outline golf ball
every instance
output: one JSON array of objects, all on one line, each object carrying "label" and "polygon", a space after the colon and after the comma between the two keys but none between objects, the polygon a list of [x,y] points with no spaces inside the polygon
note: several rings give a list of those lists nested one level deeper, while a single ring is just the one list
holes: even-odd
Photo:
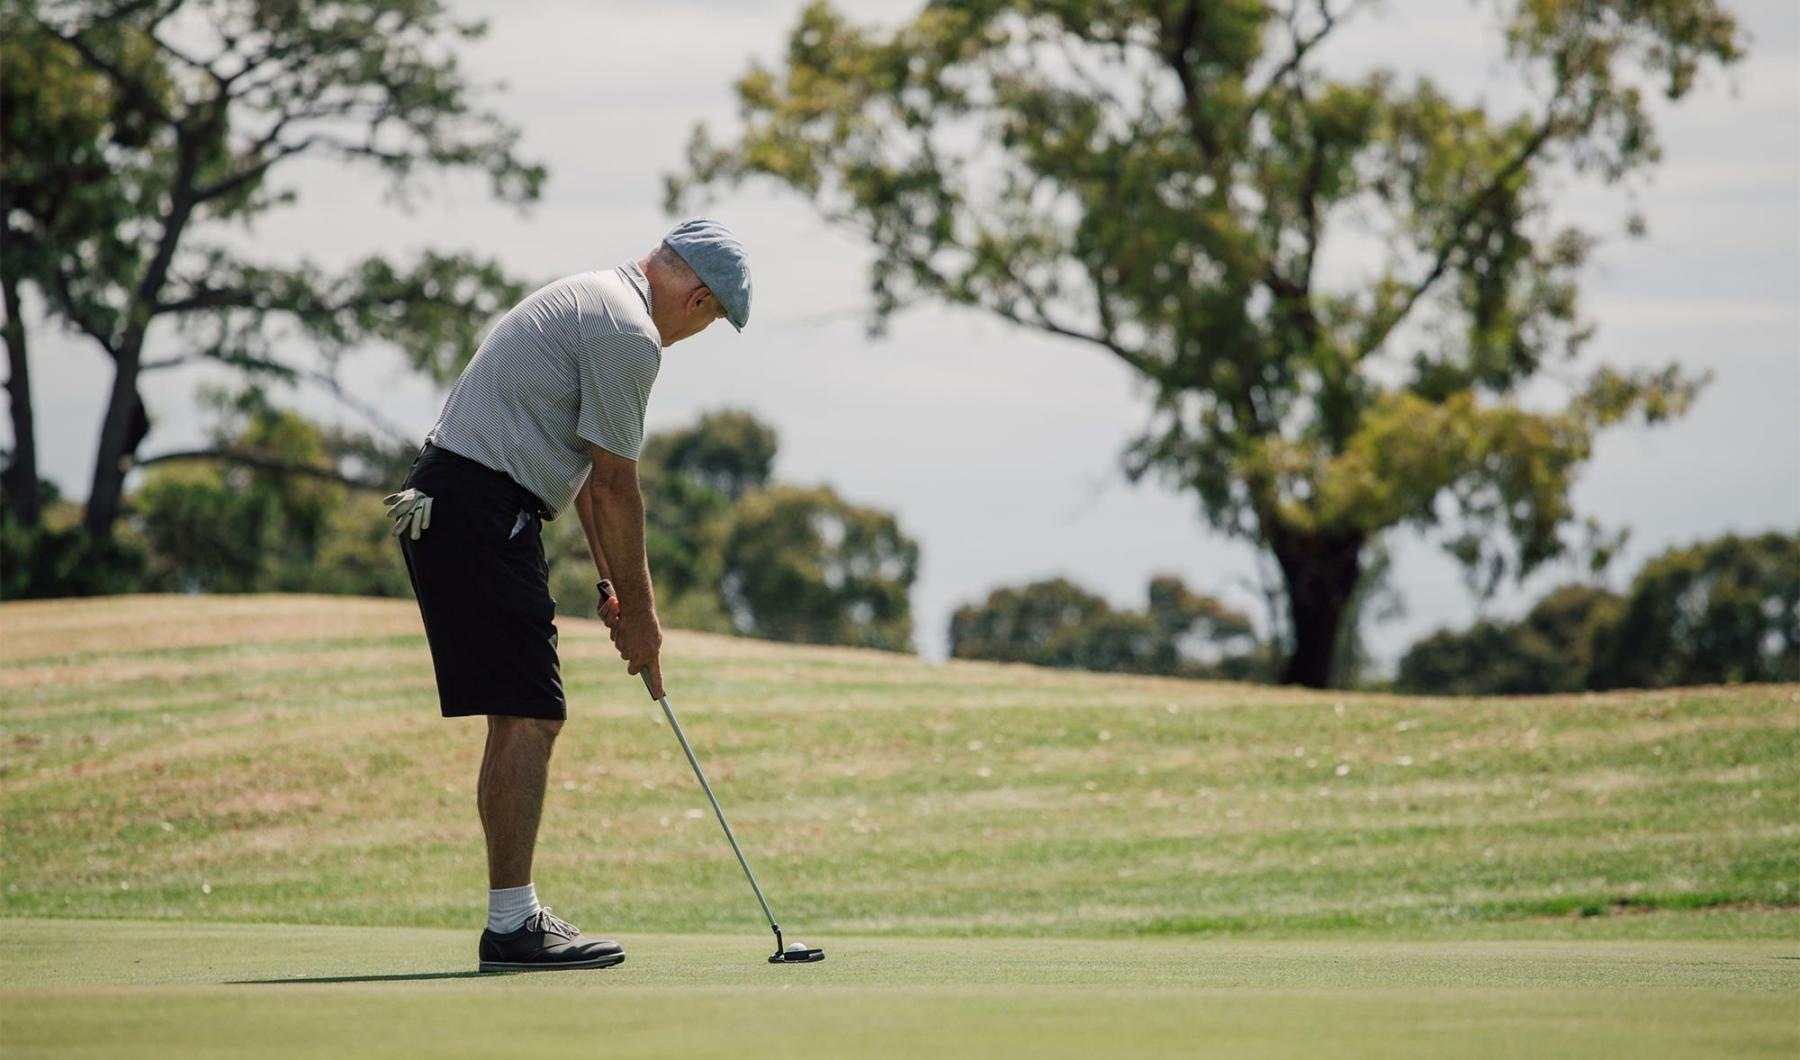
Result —
[{"label": "golf ball", "polygon": [[789,952],[803,952],[808,948],[803,944],[798,942],[788,943],[785,949]]}]

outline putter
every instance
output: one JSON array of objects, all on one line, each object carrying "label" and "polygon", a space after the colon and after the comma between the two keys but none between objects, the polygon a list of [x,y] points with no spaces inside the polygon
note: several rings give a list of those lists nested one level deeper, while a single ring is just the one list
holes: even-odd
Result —
[{"label": "putter", "polygon": [[[782,931],[750,867],[679,723],[666,695],[659,699],[661,707],[676,735],[697,779],[702,787],[775,936],[776,950],[767,960],[773,964],[815,963],[824,960],[825,954],[821,948],[808,947],[800,943],[784,945]],[[641,674],[646,690],[655,698],[647,668]]]}]

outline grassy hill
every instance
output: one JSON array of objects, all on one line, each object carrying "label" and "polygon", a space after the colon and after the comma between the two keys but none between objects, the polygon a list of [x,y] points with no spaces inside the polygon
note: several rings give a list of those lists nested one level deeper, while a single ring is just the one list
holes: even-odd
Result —
[{"label": "grassy hill", "polygon": [[[1428,700],[1294,691],[962,663],[672,633],[665,653],[670,694],[777,909],[797,935],[1372,935],[1400,938],[1589,934],[1795,937],[1800,915],[1800,688],[1760,687],[1518,700]],[[471,927],[486,888],[472,791],[481,744],[480,721],[439,719],[428,658],[412,603],[313,597],[129,598],[0,606],[0,869],[7,915]],[[556,754],[536,881],[557,912],[608,931],[757,932],[758,913],[669,731],[594,623],[564,620],[561,639],[572,715]]]}]

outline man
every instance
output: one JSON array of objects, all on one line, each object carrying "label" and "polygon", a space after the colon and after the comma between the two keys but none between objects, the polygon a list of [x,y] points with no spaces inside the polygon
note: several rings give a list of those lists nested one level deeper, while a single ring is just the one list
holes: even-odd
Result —
[{"label": "man", "polygon": [[643,505],[636,470],[649,394],[665,349],[724,317],[741,331],[749,315],[751,284],[743,248],[721,224],[701,219],[679,225],[646,257],[611,269],[568,276],[537,291],[499,320],[462,373],[403,486],[388,502],[426,629],[444,717],[487,716],[487,741],[478,783],[478,807],[486,840],[490,885],[488,922],[478,946],[482,972],[608,967],[625,959],[616,941],[588,939],[537,902],[532,864],[552,747],[566,714],[540,525],[572,505],[583,526],[600,580],[599,612],[631,674],[646,673],[656,695],[661,696],[660,630],[645,550]]}]

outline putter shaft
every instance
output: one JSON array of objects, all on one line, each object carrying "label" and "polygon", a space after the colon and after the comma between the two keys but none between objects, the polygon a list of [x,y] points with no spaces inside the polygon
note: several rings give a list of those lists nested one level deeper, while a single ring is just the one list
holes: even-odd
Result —
[{"label": "putter shaft", "polygon": [[[737,840],[683,731],[666,695],[658,700],[728,840],[741,867],[755,894],[776,937],[776,954],[781,955],[783,948],[781,930]],[[641,674],[646,690],[654,696],[647,668]]]}]

